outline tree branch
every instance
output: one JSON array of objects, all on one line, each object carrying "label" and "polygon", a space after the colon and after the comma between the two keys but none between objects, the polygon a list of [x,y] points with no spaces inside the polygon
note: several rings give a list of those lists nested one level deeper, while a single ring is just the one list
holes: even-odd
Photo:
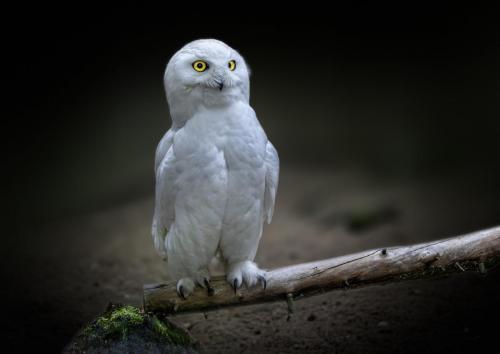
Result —
[{"label": "tree branch", "polygon": [[349,255],[314,262],[299,264],[275,269],[267,272],[267,286],[266,291],[257,286],[249,289],[241,288],[236,294],[223,277],[216,277],[210,280],[215,292],[212,296],[208,296],[206,289],[197,288],[186,301],[178,296],[174,283],[144,285],[144,307],[146,311],[159,312],[166,314],[191,311],[206,311],[228,306],[260,303],[278,300],[283,300],[312,295],[335,289],[342,289],[369,284],[421,278],[450,273],[468,271],[479,271],[483,273],[488,269],[500,264],[500,226],[490,229],[447,239],[410,246],[394,247],[371,250]]}]

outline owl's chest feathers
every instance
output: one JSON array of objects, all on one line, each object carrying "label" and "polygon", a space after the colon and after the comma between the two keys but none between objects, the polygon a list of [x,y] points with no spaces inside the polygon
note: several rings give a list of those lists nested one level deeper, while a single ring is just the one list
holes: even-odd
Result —
[{"label": "owl's chest feathers", "polygon": [[175,157],[175,167],[178,177],[176,181],[177,188],[183,192],[178,194],[177,201],[181,200],[194,209],[203,208],[217,216],[218,221],[233,217],[237,218],[241,215],[228,216],[227,210],[236,210],[244,212],[255,206],[256,200],[262,200],[264,192],[265,178],[265,168],[264,161],[267,139],[252,109],[247,105],[230,109],[203,111],[191,118],[174,136],[173,148]]},{"label": "owl's chest feathers", "polygon": [[200,110],[187,122],[179,136],[176,136],[174,145],[178,145],[184,156],[190,155],[197,158],[199,165],[204,165],[203,160],[199,157],[206,157],[209,164],[210,159],[221,154],[224,159],[225,165],[228,170],[233,170],[243,168],[257,168],[263,164],[267,139],[252,109],[246,104],[241,103],[219,109],[215,108]]}]

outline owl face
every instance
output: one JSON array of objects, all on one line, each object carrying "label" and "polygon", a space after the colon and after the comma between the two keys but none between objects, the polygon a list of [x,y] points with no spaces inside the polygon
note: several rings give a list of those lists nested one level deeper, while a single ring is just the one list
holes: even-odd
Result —
[{"label": "owl face", "polygon": [[249,97],[249,73],[246,63],[238,52],[220,41],[211,39],[205,39],[189,43],[176,53],[169,62],[165,75],[165,85],[168,100],[172,110],[172,105],[185,104],[193,106],[200,105],[218,105],[227,104],[240,99],[248,101]]}]

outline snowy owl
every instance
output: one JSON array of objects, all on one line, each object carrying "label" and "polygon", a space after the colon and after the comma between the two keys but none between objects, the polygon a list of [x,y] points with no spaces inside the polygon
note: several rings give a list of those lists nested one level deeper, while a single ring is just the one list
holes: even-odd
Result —
[{"label": "snowy owl", "polygon": [[220,256],[225,266],[227,280],[235,291],[244,284],[249,287],[258,284],[266,287],[266,273],[253,262],[262,233],[264,221],[270,222],[273,214],[279,174],[279,161],[277,152],[266,135],[249,103],[249,70],[241,55],[223,42],[211,38],[190,42],[175,53],[167,65],[164,82],[172,123],[171,127],[162,138],[156,150],[155,167],[156,179],[155,208],[152,231],[155,248],[166,261],[169,275],[176,283],[177,292],[185,299],[198,285],[213,293],[208,266],[216,255]]}]

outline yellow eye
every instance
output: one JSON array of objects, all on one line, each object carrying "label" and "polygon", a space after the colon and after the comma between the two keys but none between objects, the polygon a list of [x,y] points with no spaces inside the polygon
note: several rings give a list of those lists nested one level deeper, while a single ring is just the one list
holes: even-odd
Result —
[{"label": "yellow eye", "polygon": [[236,67],[236,63],[235,60],[231,60],[228,62],[228,66],[231,71],[234,71]]},{"label": "yellow eye", "polygon": [[208,65],[206,62],[201,60],[198,60],[192,63],[192,65],[194,70],[198,72],[203,72],[208,69],[209,66]]}]

